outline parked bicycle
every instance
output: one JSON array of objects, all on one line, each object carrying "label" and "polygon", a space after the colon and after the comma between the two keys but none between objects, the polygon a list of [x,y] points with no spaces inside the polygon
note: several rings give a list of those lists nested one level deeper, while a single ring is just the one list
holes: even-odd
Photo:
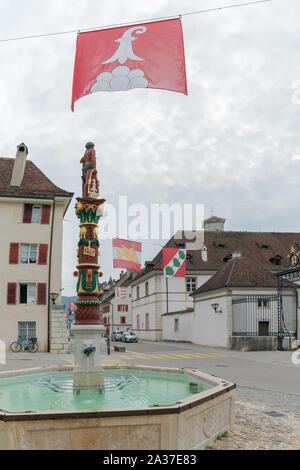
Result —
[{"label": "parked bicycle", "polygon": [[28,341],[23,338],[19,337],[17,341],[13,342],[10,344],[10,348],[12,352],[19,352],[23,349],[24,351],[33,352],[31,353],[37,352],[39,348],[39,344],[36,337],[32,337],[28,339]]}]

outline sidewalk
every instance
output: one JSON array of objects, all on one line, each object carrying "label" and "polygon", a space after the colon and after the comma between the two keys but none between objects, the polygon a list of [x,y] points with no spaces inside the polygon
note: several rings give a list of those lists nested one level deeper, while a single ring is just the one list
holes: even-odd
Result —
[{"label": "sidewalk", "polygon": [[[262,402],[245,398],[238,398],[236,401],[235,414],[235,421],[233,430],[227,436],[219,437],[213,445],[207,449],[220,450],[300,450],[300,413],[295,414],[285,409],[276,407]],[[271,413],[272,415],[265,413]]]}]

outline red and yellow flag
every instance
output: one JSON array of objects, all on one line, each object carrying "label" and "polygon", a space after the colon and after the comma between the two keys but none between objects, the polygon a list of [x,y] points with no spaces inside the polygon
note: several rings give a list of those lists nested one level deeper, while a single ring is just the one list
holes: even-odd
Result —
[{"label": "red and yellow flag", "polygon": [[136,242],[122,239],[115,238],[113,241],[113,268],[123,268],[140,272],[141,270],[141,243]]}]

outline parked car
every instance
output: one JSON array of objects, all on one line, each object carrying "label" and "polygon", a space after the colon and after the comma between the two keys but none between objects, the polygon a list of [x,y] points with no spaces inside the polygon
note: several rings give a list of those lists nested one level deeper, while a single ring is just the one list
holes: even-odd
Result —
[{"label": "parked car", "polygon": [[121,331],[114,331],[112,334],[112,338],[111,336],[112,341],[121,341],[122,339],[123,332]]},{"label": "parked car", "polygon": [[122,336],[121,341],[124,342],[138,342],[138,341],[137,337],[135,333],[129,331],[125,331]]}]

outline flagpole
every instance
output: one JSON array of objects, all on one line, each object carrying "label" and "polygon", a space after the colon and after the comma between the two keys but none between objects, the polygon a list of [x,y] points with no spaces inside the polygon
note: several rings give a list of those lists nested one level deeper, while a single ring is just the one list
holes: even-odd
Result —
[{"label": "flagpole", "polygon": [[166,301],[167,309],[166,313],[168,313],[168,277],[166,277]]}]

